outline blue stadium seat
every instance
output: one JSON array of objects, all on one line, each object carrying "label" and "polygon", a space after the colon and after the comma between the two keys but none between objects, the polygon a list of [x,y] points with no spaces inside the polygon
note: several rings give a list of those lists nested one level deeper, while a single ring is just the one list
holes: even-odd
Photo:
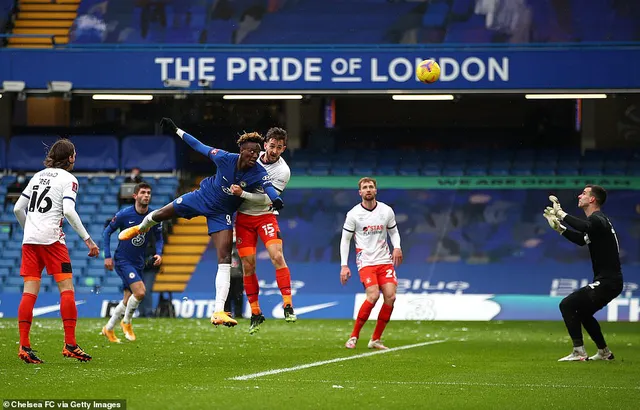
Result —
[{"label": "blue stadium seat", "polygon": [[71,139],[75,146],[79,154],[74,169],[80,171],[114,171],[118,169],[119,163],[119,140],[114,136],[103,136],[88,135],[84,136],[73,136]]},{"label": "blue stadium seat", "polygon": [[75,293],[78,294],[88,294],[95,293],[95,288],[90,286],[75,286]]},{"label": "blue stadium seat", "polygon": [[429,28],[439,28],[444,26],[447,20],[449,12],[449,5],[445,2],[438,2],[432,1],[427,8],[427,10],[423,17],[422,22],[422,26]]},{"label": "blue stadium seat", "polygon": [[15,260],[13,259],[9,259],[1,258],[0,261],[0,268],[12,268],[16,266],[18,266]]},{"label": "blue stadium seat", "polygon": [[17,249],[8,249],[6,248],[2,250],[2,258],[8,258],[17,259],[21,258],[22,255],[21,250]]},{"label": "blue stadium seat", "polygon": [[4,281],[4,285],[7,286],[22,286],[24,282],[23,278],[21,276],[13,275],[5,277]]},{"label": "blue stadium seat", "polygon": [[10,268],[6,267],[2,267],[1,269],[0,267],[0,282],[2,282],[2,278],[10,275],[11,273],[11,272]]},{"label": "blue stadium seat", "polygon": [[338,166],[334,165],[331,169],[331,175],[338,176],[347,176],[352,175],[352,170],[350,167],[346,166]]},{"label": "blue stadium seat", "polygon": [[93,277],[105,277],[107,274],[107,270],[103,268],[94,268],[90,266],[87,271],[87,275]]},{"label": "blue stadium seat", "polygon": [[165,136],[127,136],[122,141],[121,169],[130,169],[137,167],[149,172],[158,171],[172,171],[177,168],[176,157],[175,142],[174,138]]},{"label": "blue stadium seat", "polygon": [[310,176],[325,176],[329,175],[329,169],[328,167],[326,168],[310,168],[308,172]]},{"label": "blue stadium seat", "polygon": [[423,176],[440,176],[442,175],[441,171],[441,167],[438,165],[433,164],[429,164],[424,166],[420,169],[420,175]]},{"label": "blue stadium seat", "polygon": [[102,285],[105,286],[113,286],[117,287],[121,286],[122,282],[122,281],[119,276],[112,272],[110,272],[107,276],[103,278]]},{"label": "blue stadium seat", "polygon": [[122,288],[119,286],[101,286],[99,290],[100,293],[109,294],[118,294],[122,293]]},{"label": "blue stadium seat", "polygon": [[387,176],[394,176],[398,174],[397,169],[395,166],[391,166],[387,165],[388,166],[378,166],[376,169],[375,173],[376,175]]},{"label": "blue stadium seat", "polygon": [[94,185],[89,185],[87,188],[87,193],[91,195],[103,195],[107,193],[108,189],[109,188],[105,185],[98,185],[92,184]]},{"label": "blue stadium seat", "polygon": [[7,285],[3,285],[5,286],[2,286],[2,293],[9,294],[18,294],[22,293],[22,286]]}]

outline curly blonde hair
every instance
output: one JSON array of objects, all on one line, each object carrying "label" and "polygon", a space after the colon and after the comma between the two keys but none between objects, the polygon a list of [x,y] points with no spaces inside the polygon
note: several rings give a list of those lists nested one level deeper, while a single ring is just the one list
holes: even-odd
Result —
[{"label": "curly blonde hair", "polygon": [[262,136],[257,132],[251,132],[249,133],[245,133],[240,136],[237,141],[237,143],[239,147],[243,145],[244,143],[249,142],[254,142],[260,144],[262,144],[264,140]]}]

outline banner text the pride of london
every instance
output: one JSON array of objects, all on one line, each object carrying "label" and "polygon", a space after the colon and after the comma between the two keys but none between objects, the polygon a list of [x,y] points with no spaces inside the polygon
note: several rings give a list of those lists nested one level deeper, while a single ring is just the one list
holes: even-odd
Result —
[{"label": "banner text the pride of london", "polygon": [[[424,92],[443,90],[470,91],[601,89],[640,89],[640,47],[612,47],[606,48],[572,48],[550,47],[440,48],[414,47],[405,49],[364,47],[360,48],[321,47],[308,49],[290,48],[251,49],[242,47],[205,49],[163,48],[75,48],[44,50],[18,49],[1,49],[0,54],[0,80],[25,81],[28,89],[46,89],[48,81],[71,81],[74,89],[101,90],[157,90],[171,87],[165,80],[189,81],[188,90],[261,91],[307,90],[312,91],[353,90],[398,90]],[[428,57],[438,61],[442,69],[440,81],[430,85],[419,83],[415,77],[415,65]]]}]

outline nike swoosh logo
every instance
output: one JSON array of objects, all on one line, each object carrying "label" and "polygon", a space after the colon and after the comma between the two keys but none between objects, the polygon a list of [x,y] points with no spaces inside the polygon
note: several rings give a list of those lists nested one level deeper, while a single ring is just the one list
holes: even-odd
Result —
[{"label": "nike swoosh logo", "polygon": [[[35,308],[33,310],[33,316],[39,316],[43,315],[60,310],[60,306],[61,305],[57,304],[56,305],[52,305]],[[76,306],[87,303],[85,302],[87,301],[77,301],[75,302]]]},{"label": "nike swoosh logo", "polygon": [[[331,307],[340,304],[337,302],[329,302],[327,303],[319,304],[300,307],[295,307],[294,310],[296,315],[301,315],[315,311]],[[284,312],[281,305],[277,304],[272,311],[273,318],[284,319]]]},{"label": "nike swoosh logo", "polygon": [[223,176],[223,178],[222,176],[223,180],[226,180],[224,181],[229,182],[226,177]]}]

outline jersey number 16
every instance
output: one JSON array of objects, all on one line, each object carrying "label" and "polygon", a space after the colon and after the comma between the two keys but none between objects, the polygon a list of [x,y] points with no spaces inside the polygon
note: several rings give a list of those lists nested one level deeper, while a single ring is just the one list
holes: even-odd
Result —
[{"label": "jersey number 16", "polygon": [[48,211],[52,208],[52,201],[47,195],[51,187],[46,186],[40,194],[38,191],[40,185],[34,185],[33,188],[28,210],[30,212],[34,212],[37,207],[37,212],[44,213]]}]

